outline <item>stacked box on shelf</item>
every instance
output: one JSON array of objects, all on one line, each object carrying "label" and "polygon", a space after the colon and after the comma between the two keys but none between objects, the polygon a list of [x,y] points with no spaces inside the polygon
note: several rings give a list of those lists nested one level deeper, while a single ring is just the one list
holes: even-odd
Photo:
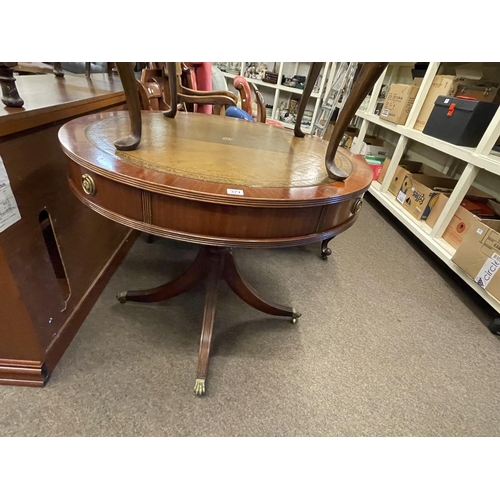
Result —
[{"label": "stacked box on shelf", "polygon": [[393,123],[403,125],[405,124],[414,102],[419,89],[419,85],[391,84],[390,88],[384,103],[380,112],[380,118]]},{"label": "stacked box on shelf", "polygon": [[415,122],[414,129],[421,131],[423,130],[432,111],[436,100],[440,96],[451,96],[455,95],[458,79],[456,76],[450,75],[438,75],[435,76]]},{"label": "stacked box on shelf", "polygon": [[[388,191],[395,196],[397,196],[400,190],[402,182],[407,172],[424,174],[435,177],[446,177],[445,175],[429,166],[419,162],[402,159],[398,165],[389,185]],[[384,179],[392,158],[387,158],[384,162],[381,172],[378,178],[378,182],[382,183]]]},{"label": "stacked box on shelf", "polygon": [[[434,226],[446,203],[447,199],[445,192],[451,192],[456,185],[457,181],[448,177],[424,163],[402,160],[398,166],[389,186],[388,190],[408,213],[417,220],[426,221],[430,228]],[[477,188],[471,187],[462,203],[465,208],[467,202],[476,201],[476,207],[485,206],[484,202],[493,197]],[[384,179],[391,160],[386,158],[379,180],[381,183]]]},{"label": "stacked box on shelf", "polygon": [[[365,135],[364,141],[360,151],[360,154],[364,157],[368,164],[372,168],[373,174],[373,180],[377,180],[382,170],[384,162],[389,154],[392,154],[394,148],[388,143],[374,136]],[[358,137],[354,137],[352,141],[352,147],[358,142]]]},{"label": "stacked box on shelf", "polygon": [[478,284],[495,298],[500,300],[500,273],[497,272],[500,267],[500,220],[482,220],[476,217],[472,222],[470,227],[465,237],[452,258],[452,261],[456,264],[472,278]]},{"label": "stacked box on shelf", "polygon": [[[490,198],[490,196],[483,192],[474,188],[470,188],[466,196],[456,211],[441,237],[455,249],[458,249],[471,228],[478,220],[495,219],[500,218],[500,205]],[[430,227],[434,227],[448,200],[447,194],[441,193],[433,210],[426,222]]]}]

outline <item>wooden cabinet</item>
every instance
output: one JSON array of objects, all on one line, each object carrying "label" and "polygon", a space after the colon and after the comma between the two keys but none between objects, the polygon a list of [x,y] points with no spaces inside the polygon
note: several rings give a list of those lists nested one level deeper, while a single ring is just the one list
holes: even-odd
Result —
[{"label": "wooden cabinet", "polygon": [[0,384],[41,386],[45,383],[115,269],[133,242],[135,234],[128,229],[100,216],[83,205],[72,194],[68,186],[66,160],[58,140],[58,132],[62,124],[78,116],[113,109],[125,109],[125,99],[119,78],[96,74],[90,78],[66,75],[64,79],[46,75],[18,76],[16,84],[25,104],[23,108],[0,108],[0,154],[21,216],[20,220],[0,232]]}]

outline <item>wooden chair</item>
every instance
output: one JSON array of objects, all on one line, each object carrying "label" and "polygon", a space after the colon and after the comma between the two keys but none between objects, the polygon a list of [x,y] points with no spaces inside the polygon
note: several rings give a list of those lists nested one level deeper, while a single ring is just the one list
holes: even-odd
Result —
[{"label": "wooden chair", "polygon": [[252,89],[255,96],[257,107],[256,121],[278,127],[283,128],[285,127],[281,122],[273,120],[267,118],[265,103],[264,99],[261,93],[253,82],[248,82],[243,76],[235,76],[233,83],[233,85],[240,95],[241,103],[241,108],[253,117],[252,94]]},{"label": "wooden chair", "polygon": [[[202,91],[189,88],[186,84],[192,76],[191,68],[184,64],[179,62],[173,63],[155,62],[150,64],[151,68],[143,70],[141,78],[141,82],[146,88],[146,92],[159,104],[153,103],[153,109],[163,109],[169,111],[171,108],[171,95],[175,93],[177,110],[184,109],[187,111],[195,111],[195,106],[201,104],[214,106],[214,114],[219,114],[224,115],[226,108],[230,106],[236,106],[237,101],[237,97],[234,93],[227,91]],[[161,102],[157,95],[161,93]],[[172,81],[169,75],[174,75]],[[151,90],[147,90],[148,85]],[[185,79],[183,82],[183,75]]]}]

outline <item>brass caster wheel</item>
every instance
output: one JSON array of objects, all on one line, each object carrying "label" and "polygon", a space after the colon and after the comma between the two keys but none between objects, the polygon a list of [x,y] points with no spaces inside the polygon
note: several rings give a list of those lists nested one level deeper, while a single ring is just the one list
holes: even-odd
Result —
[{"label": "brass caster wheel", "polygon": [[205,385],[205,379],[196,379],[195,384],[194,391],[195,395],[200,397],[204,395],[205,395],[206,390]]},{"label": "brass caster wheel", "polygon": [[332,254],[332,250],[329,248],[327,248],[322,251],[322,258],[323,260],[327,260],[330,255]]},{"label": "brass caster wheel", "polygon": [[121,292],[116,295],[117,300],[121,303],[125,303],[127,300],[127,292]]},{"label": "brass caster wheel", "polygon": [[488,327],[491,333],[492,333],[495,335],[500,336],[500,318],[497,318],[492,321],[492,322]]},{"label": "brass caster wheel", "polygon": [[292,321],[292,325],[293,324],[297,323],[297,318],[292,318],[291,323]]}]

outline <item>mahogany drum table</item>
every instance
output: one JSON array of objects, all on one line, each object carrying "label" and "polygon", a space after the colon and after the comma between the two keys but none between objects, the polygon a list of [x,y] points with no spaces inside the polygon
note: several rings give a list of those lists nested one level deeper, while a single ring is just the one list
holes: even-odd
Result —
[{"label": "mahogany drum table", "polygon": [[72,191],[83,203],[103,216],[129,227],[163,237],[199,244],[200,252],[189,269],[171,282],[150,290],[121,292],[117,297],[119,301],[162,301],[187,291],[200,279],[206,279],[206,297],[195,389],[197,395],[204,395],[219,279],[223,279],[242,300],[262,312],[290,318],[294,323],[300,315],[295,309],[269,302],[248,284],[239,272],[231,251],[235,247],[255,248],[296,246],[327,240],[347,229],[356,221],[363,197],[372,179],[372,171],[362,158],[342,150],[337,151],[336,164],[351,175],[343,182],[329,179],[324,164],[327,142],[314,137],[296,138],[290,131],[257,123],[203,114],[179,113],[175,119],[167,118],[160,112],[142,112],[142,140],[137,150],[119,152],[113,145],[116,140],[127,135],[130,128],[128,114],[124,112],[101,113],[76,119],[64,125],[58,133],[61,145],[69,160],[69,183]]}]

